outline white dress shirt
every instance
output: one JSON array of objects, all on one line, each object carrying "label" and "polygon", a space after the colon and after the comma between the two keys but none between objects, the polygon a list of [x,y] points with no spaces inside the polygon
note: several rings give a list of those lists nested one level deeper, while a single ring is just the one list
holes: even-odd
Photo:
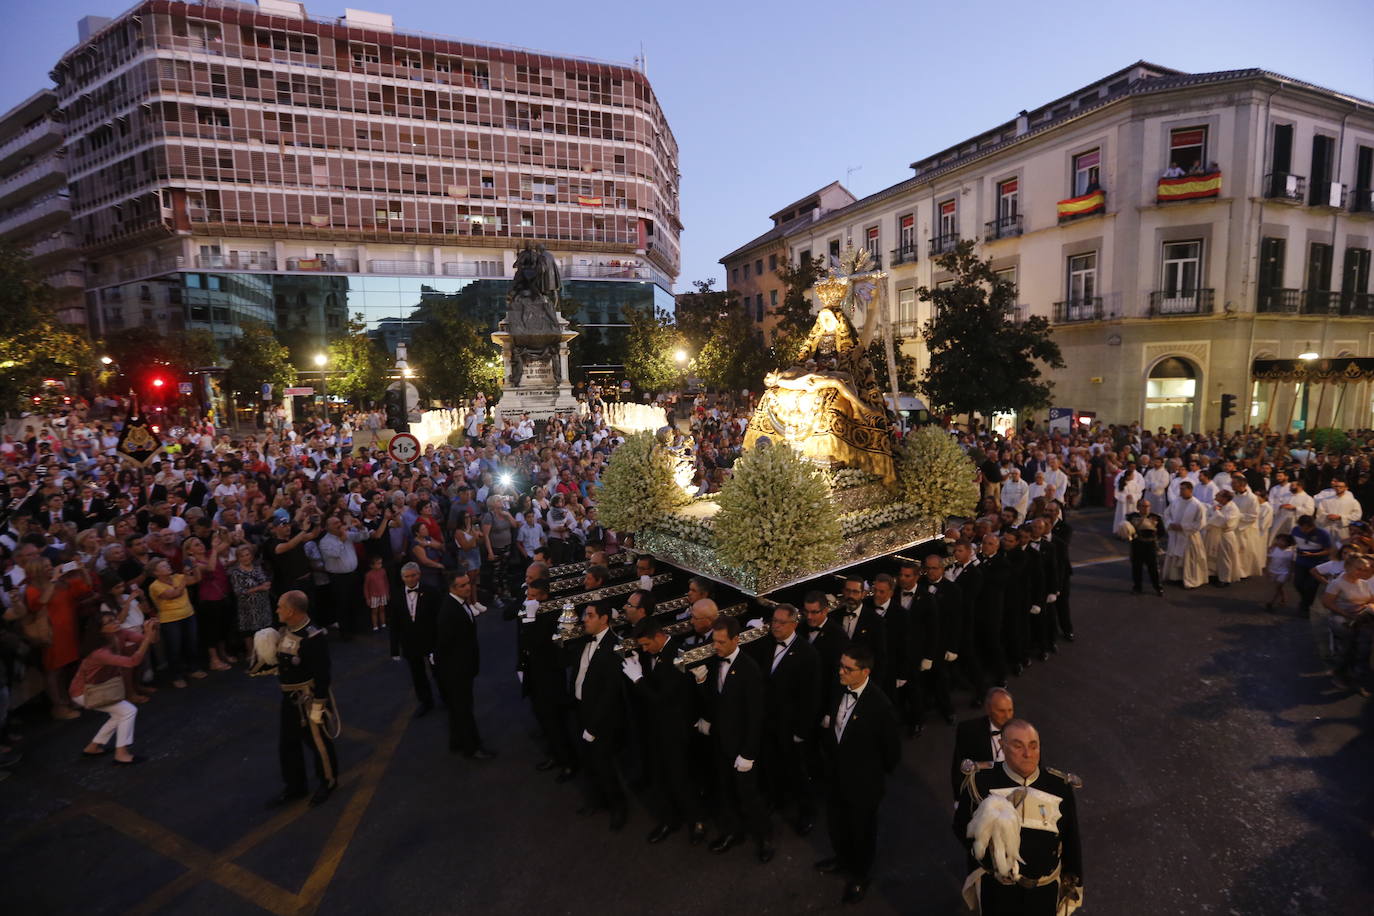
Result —
[{"label": "white dress shirt", "polygon": [[866,679],[864,683],[842,695],[837,712],[834,728],[837,741],[841,740],[845,729],[857,704],[859,698],[870,682]]}]

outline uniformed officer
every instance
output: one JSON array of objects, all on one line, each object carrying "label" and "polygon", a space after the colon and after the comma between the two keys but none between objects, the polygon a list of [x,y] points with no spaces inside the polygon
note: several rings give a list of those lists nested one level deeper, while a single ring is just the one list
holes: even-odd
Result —
[{"label": "uniformed officer", "polygon": [[309,600],[303,591],[294,590],[283,593],[278,600],[276,613],[283,626],[277,649],[278,676],[283,693],[279,734],[279,757],[285,786],[284,791],[269,803],[273,806],[290,803],[307,795],[307,779],[303,748],[310,748],[320,785],[310,799],[311,807],[324,802],[337,785],[338,766],[333,741],[325,726],[326,713],[332,717],[330,659],[325,629],[313,625],[308,615]]},{"label": "uniformed officer", "polygon": [[1077,908],[1082,886],[1082,859],[1072,778],[1056,769],[1040,767],[1040,744],[1037,730],[1024,719],[1013,719],[1003,724],[1000,739],[1005,760],[1001,764],[973,763],[964,779],[953,827],[956,835],[972,853],[974,839],[965,835],[978,807],[991,795],[1006,799],[1014,808],[1021,825],[1019,837],[1019,877],[997,876],[992,843],[964,884],[965,903],[984,916],[1064,916]]}]

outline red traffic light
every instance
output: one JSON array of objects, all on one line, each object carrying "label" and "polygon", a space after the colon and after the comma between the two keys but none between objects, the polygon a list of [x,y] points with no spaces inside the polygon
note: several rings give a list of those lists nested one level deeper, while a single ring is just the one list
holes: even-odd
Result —
[{"label": "red traffic light", "polygon": [[151,384],[156,388],[162,388],[165,384],[165,380],[161,377],[153,377]]}]

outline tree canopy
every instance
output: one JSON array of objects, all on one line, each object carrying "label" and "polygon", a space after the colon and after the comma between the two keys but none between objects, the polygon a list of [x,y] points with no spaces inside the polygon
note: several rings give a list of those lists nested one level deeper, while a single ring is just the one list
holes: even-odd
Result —
[{"label": "tree canopy", "polygon": [[93,368],[93,356],[88,342],[79,329],[60,323],[55,313],[56,294],[32,268],[24,251],[8,243],[0,243],[0,411],[16,410],[41,387],[45,378],[58,377]]},{"label": "tree canopy", "polygon": [[676,360],[677,351],[684,347],[681,336],[668,315],[660,311],[625,306],[623,312],[629,327],[626,337],[624,360],[626,378],[637,387],[647,392],[659,392],[675,387],[682,378],[686,368]]},{"label": "tree canopy", "polygon": [[408,348],[409,361],[416,374],[415,383],[428,397],[454,403],[482,392],[492,399],[499,395],[503,372],[500,349],[490,338],[490,333],[485,327],[465,316],[459,303],[445,298],[427,310],[424,323],[416,329]]},{"label": "tree canopy", "polygon": [[387,385],[391,359],[382,344],[367,335],[364,315],[358,312],[348,323],[345,335],[330,342],[328,346],[329,392],[355,401],[377,401],[382,398]]},{"label": "tree canopy", "polygon": [[262,322],[249,322],[242,325],[242,333],[225,347],[225,356],[229,363],[224,379],[224,388],[233,394],[241,406],[256,405],[261,401],[261,387],[265,382],[274,385],[274,394],[280,395],[280,390],[296,382],[296,370],[290,361],[288,348],[279,341],[270,327]]},{"label": "tree canopy", "polygon": [[733,390],[758,386],[771,361],[746,306],[735,291],[715,290],[713,280],[693,281],[694,291],[677,296],[675,324],[692,359],[692,373],[712,389]]},{"label": "tree canopy", "polygon": [[920,388],[933,409],[982,416],[1048,406],[1053,383],[1042,379],[1041,364],[1056,369],[1064,366],[1059,346],[1052,339],[1049,322],[1041,315],[1016,321],[1016,287],[993,272],[989,262],[976,257],[972,240],[965,240],[937,260],[938,267],[954,275],[953,283],[933,289],[922,287],[917,290],[919,299],[933,303],[934,315],[922,329],[931,362],[922,375]]},{"label": "tree canopy", "polygon": [[779,320],[772,332],[771,347],[774,366],[785,367],[795,363],[801,346],[815,319],[812,303],[805,294],[825,273],[823,260],[806,255],[794,266],[786,259],[780,259],[776,274],[785,286],[785,292],[780,304],[769,312]]}]

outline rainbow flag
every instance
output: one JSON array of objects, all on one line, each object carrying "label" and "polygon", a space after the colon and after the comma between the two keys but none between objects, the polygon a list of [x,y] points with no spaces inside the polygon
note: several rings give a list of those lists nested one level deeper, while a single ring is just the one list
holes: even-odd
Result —
[{"label": "rainbow flag", "polygon": [[1222,176],[1219,171],[1211,174],[1187,176],[1176,178],[1161,178],[1158,183],[1157,192],[1157,202],[1164,202],[1215,197],[1220,196]]},{"label": "rainbow flag", "polygon": [[1057,210],[1059,220],[1063,220],[1087,215],[1099,212],[1105,209],[1105,191],[1100,189],[1080,196],[1058,201]]}]

